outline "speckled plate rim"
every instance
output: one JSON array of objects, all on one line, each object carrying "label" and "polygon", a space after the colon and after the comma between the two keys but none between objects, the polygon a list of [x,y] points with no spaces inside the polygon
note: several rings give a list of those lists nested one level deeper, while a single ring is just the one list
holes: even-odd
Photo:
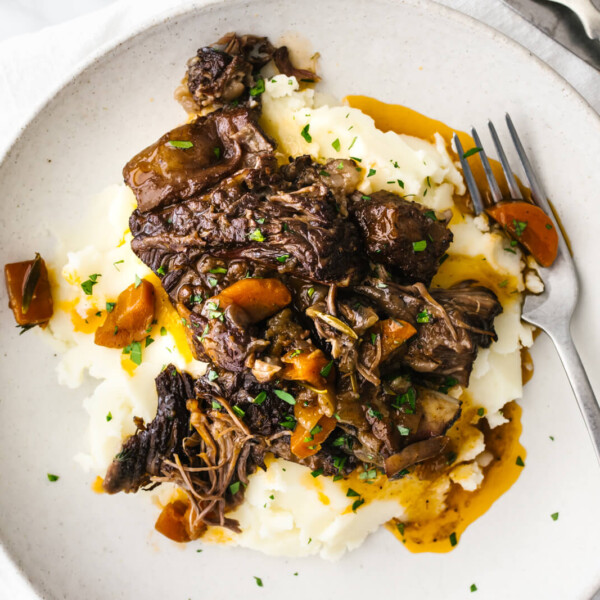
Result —
[{"label": "speckled plate rim", "polygon": [[[167,22],[209,7],[228,4],[250,4],[249,0],[202,0],[190,2],[169,8],[141,21],[127,33],[122,34],[103,44],[85,58],[77,63],[41,98],[24,119],[22,125],[0,150],[0,166],[11,157],[31,123],[37,119],[59,93],[100,62],[108,55],[143,34],[149,33]],[[586,100],[553,68],[518,42],[508,37],[494,28],[456,9],[442,5],[434,0],[378,0],[391,5],[402,4],[418,8],[427,6],[442,16],[468,27],[486,31],[492,40],[522,55],[525,60],[535,62],[539,68],[561,85],[563,94],[585,111],[600,135],[600,116]],[[10,590],[12,600],[42,600],[43,596],[39,594],[25,571],[14,562],[0,538],[0,580]],[[97,12],[100,16],[114,8],[110,6]],[[600,590],[593,596],[592,600],[600,600]]]}]

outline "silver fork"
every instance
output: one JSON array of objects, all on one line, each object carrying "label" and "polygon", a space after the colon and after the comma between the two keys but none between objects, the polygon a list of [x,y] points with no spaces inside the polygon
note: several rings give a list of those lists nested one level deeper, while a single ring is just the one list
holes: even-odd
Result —
[{"label": "silver fork", "polygon": [[[578,278],[571,254],[541,186],[533,170],[510,117],[506,113],[506,122],[529,183],[533,200],[551,219],[558,234],[559,244],[557,257],[550,268],[540,268],[540,273],[545,286],[544,292],[538,295],[527,294],[523,305],[522,316],[523,320],[545,331],[553,342],[559,355],[594,445],[597,457],[600,462],[600,408],[572,338],[570,330],[571,319],[577,304],[579,287]],[[482,213],[484,209],[481,193],[477,186],[460,141],[455,133],[454,141],[460,160],[476,214]],[[523,200],[522,196],[493,124],[489,121],[489,129],[506,178],[512,200]],[[476,130],[472,128],[472,133],[485,172],[493,203],[501,202],[503,198]]]}]

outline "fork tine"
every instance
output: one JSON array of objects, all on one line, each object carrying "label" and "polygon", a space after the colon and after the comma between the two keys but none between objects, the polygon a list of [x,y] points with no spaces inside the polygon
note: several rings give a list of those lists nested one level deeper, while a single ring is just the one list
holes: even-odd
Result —
[{"label": "fork tine", "polygon": [[506,122],[519,157],[530,185],[531,194],[534,201],[537,205],[544,209],[547,214],[551,214],[550,208],[548,204],[546,195],[534,172],[517,133],[509,114],[506,112]]},{"label": "fork tine", "polygon": [[492,196],[493,202],[497,204],[502,200],[502,194],[497,183],[487,156],[477,132],[475,128],[472,128],[471,133],[477,147],[481,148],[479,154]]},{"label": "fork tine", "polygon": [[510,165],[501,144],[495,128],[492,122],[488,120],[488,124],[492,138],[498,154],[503,170],[508,186],[511,197],[516,200],[521,200],[522,196],[513,174],[510,168]]},{"label": "fork tine", "polygon": [[474,210],[476,215],[480,214],[484,211],[481,195],[468,162],[464,155],[463,147],[457,135],[454,134],[453,139],[459,158],[463,172],[473,203]]}]

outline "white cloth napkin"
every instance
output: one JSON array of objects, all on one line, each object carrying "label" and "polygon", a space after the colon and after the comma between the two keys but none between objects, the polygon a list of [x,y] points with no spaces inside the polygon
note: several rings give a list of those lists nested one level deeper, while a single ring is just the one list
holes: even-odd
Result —
[{"label": "white cloth napkin", "polygon": [[[172,9],[202,3],[194,0],[119,0],[99,11],[31,34],[10,38],[0,43],[0,155],[51,92],[57,89],[81,64],[107,47],[149,24],[160,19],[160,15]],[[596,110],[600,113],[600,73],[573,55],[525,21],[499,0],[437,0],[442,4],[461,11],[486,23],[519,42],[559,72]]]}]

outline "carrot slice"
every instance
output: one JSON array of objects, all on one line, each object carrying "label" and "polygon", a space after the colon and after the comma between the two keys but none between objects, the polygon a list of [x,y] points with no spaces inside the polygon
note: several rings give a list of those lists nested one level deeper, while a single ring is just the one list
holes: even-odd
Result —
[{"label": "carrot slice", "polygon": [[327,438],[335,428],[337,423],[336,419],[332,417],[322,416],[318,421],[316,425],[310,429],[306,428],[298,422],[290,440],[290,447],[293,454],[301,459],[315,454],[321,449],[321,445]]},{"label": "carrot slice", "polygon": [[416,329],[409,323],[405,321],[393,319],[386,319],[378,323],[380,332],[382,337],[382,360],[384,360],[395,350],[402,344],[409,339],[416,333]]},{"label": "carrot slice", "polygon": [[292,351],[283,356],[281,361],[288,364],[281,373],[282,378],[288,380],[304,381],[319,389],[324,389],[327,385],[327,379],[320,373],[329,362],[321,350],[317,349],[309,353],[304,352],[298,353]]},{"label": "carrot slice", "polygon": [[219,293],[216,297],[212,298],[213,301],[220,301],[219,307],[223,308],[233,303],[244,309],[249,316],[252,322],[258,322],[274,314],[286,306],[291,302],[291,296],[287,287],[277,279],[271,278],[260,279],[256,278],[246,278],[236,282]]},{"label": "carrot slice", "polygon": [[37,254],[34,260],[5,264],[5,278],[9,299],[9,306],[12,310],[17,324],[21,326],[28,326],[46,323],[53,315],[53,304],[46,265],[44,260]]},{"label": "carrot slice", "polygon": [[487,209],[488,214],[507,230],[513,238],[521,243],[533,256],[540,265],[548,268],[554,262],[558,249],[558,234],[551,220],[545,212],[537,206],[526,202],[505,202]]},{"label": "carrot slice", "polygon": [[135,341],[141,341],[148,335],[148,331],[154,317],[155,303],[155,294],[153,285],[148,281],[144,279],[138,284],[132,284],[119,295],[114,309],[108,313],[106,320],[95,332],[95,344],[112,348],[123,348]]}]

